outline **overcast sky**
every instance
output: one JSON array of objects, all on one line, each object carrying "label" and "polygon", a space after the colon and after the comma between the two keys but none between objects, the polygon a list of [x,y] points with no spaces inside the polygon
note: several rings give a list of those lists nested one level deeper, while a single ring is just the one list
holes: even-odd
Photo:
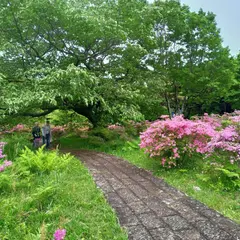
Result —
[{"label": "overcast sky", "polygon": [[[230,48],[232,54],[235,55],[240,52],[240,0],[181,0],[181,2],[189,6],[192,11],[197,11],[201,8],[206,12],[210,11],[216,14],[216,19],[218,26],[221,30],[221,35],[224,41],[224,45]],[[153,2],[153,0],[148,1]]]}]

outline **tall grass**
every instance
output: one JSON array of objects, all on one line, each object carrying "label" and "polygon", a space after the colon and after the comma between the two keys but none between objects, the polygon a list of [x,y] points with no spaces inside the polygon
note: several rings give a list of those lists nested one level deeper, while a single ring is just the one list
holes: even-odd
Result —
[{"label": "tall grass", "polygon": [[[88,171],[78,159],[67,156],[63,156],[55,151],[43,151],[42,149],[33,152],[30,150],[20,151],[29,143],[20,137],[14,136],[3,139],[9,142],[5,150],[9,158],[14,160],[13,165],[0,174],[0,240],[52,240],[54,231],[59,228],[63,228],[67,230],[66,240],[77,239],[86,239],[93,240],[106,239],[127,240],[127,235],[120,227],[115,213],[106,201],[101,191],[97,189]],[[18,143],[17,139],[22,142]]]},{"label": "tall grass", "polygon": [[9,160],[14,161],[21,152],[25,147],[32,148],[31,135],[28,133],[10,133],[12,134],[6,135],[4,136],[1,141],[7,142],[7,145],[4,146],[4,152],[7,156]]}]

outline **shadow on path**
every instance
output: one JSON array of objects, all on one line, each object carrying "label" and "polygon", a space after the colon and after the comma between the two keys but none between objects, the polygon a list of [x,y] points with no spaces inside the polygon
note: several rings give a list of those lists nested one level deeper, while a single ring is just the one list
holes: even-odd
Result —
[{"label": "shadow on path", "polygon": [[120,224],[127,229],[130,240],[226,240],[240,240],[240,225],[237,224],[199,202],[187,196],[181,192],[170,186],[161,179],[153,176],[150,172],[132,165],[126,161],[114,156],[92,151],[82,150],[71,150],[70,152],[81,160],[89,169],[98,187],[101,188],[107,200],[117,213],[119,218]]}]

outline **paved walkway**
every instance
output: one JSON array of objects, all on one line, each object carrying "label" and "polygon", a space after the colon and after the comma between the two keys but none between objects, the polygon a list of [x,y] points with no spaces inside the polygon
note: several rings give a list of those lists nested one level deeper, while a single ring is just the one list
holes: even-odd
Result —
[{"label": "paved walkway", "polygon": [[89,169],[98,187],[101,188],[110,205],[116,210],[121,225],[127,229],[130,240],[224,240],[240,240],[240,226],[199,202],[194,200],[165,183],[163,180],[155,177],[148,171],[138,168],[119,158],[107,154],[90,151],[82,150],[80,151],[73,151],[71,152],[81,159]]}]

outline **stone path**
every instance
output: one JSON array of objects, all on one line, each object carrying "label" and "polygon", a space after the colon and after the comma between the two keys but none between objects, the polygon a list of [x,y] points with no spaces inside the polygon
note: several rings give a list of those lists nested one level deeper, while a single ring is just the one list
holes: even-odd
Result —
[{"label": "stone path", "polygon": [[162,179],[154,177],[150,172],[138,168],[119,158],[107,154],[90,151],[83,150],[70,152],[80,158],[89,169],[98,187],[101,188],[107,200],[117,213],[119,218],[120,224],[127,229],[130,240],[225,240],[240,240],[240,225],[239,225],[224,217],[215,211],[210,209],[196,200],[194,200],[165,183]]}]

